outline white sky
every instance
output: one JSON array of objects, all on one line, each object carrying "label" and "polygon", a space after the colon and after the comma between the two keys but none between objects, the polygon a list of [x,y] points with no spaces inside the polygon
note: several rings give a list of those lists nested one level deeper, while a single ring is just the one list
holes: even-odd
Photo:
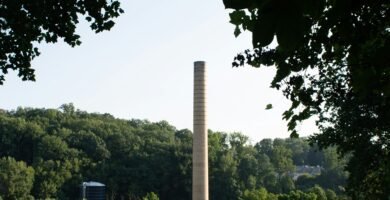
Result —
[{"label": "white sky", "polygon": [[[222,1],[198,0],[164,0],[160,1],[150,0],[137,1],[127,0],[122,2],[125,13],[116,20],[116,24],[111,31],[98,34],[94,34],[85,24],[80,24],[78,31],[82,38],[82,45],[73,49],[63,43],[40,45],[41,55],[32,62],[36,72],[37,82],[23,82],[13,73],[7,74],[5,84],[0,87],[0,108],[11,110],[19,107],[57,108],[64,103],[73,103],[77,108],[90,112],[109,113],[119,118],[128,119],[134,118],[155,121],[165,120],[179,129],[184,128],[192,129],[192,101],[193,61],[206,60],[208,69],[208,106],[209,128],[215,131],[240,132],[250,137],[255,143],[263,138],[288,137],[286,122],[281,119],[282,112],[289,107],[289,103],[279,91],[269,88],[270,83],[275,72],[273,68],[265,68],[257,69],[249,67],[239,68],[232,68],[231,63],[236,54],[251,47],[251,34],[242,34],[238,39],[233,36],[234,26],[229,23],[229,11],[225,10]],[[307,135],[316,130],[312,121],[300,126],[301,135]],[[265,110],[267,103],[273,103],[273,110]]]}]

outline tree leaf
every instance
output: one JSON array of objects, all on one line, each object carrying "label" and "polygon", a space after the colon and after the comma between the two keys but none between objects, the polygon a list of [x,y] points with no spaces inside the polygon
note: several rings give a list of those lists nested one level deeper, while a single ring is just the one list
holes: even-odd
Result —
[{"label": "tree leaf", "polygon": [[252,41],[254,47],[263,47],[269,45],[273,40],[276,30],[277,22],[276,18],[276,13],[267,12],[260,15],[258,20],[256,20],[252,36],[253,36]]},{"label": "tree leaf", "polygon": [[231,23],[237,26],[242,24],[244,19],[246,16],[246,15],[245,11],[239,10],[238,10],[231,12],[229,15],[230,19],[230,23]]},{"label": "tree leaf", "polygon": [[284,62],[279,64],[278,63],[277,70],[277,71],[275,76],[271,84],[271,87],[275,87],[277,83],[278,83],[288,76],[289,74],[290,76],[291,71],[290,66],[285,63]]},{"label": "tree leaf", "polygon": [[238,9],[236,10],[248,8],[252,6],[254,2],[253,0],[223,0],[223,2],[225,6],[225,8]]},{"label": "tree leaf", "polygon": [[291,132],[290,137],[293,138],[299,138],[299,135],[296,130],[295,130]]},{"label": "tree leaf", "polygon": [[266,106],[266,110],[269,110],[273,108],[273,105],[271,104],[267,104]]},{"label": "tree leaf", "polygon": [[241,30],[240,30],[239,26],[235,26],[237,27],[235,28],[234,33],[235,37],[237,37],[241,34]]},{"label": "tree leaf", "polygon": [[318,18],[321,14],[322,13],[324,8],[325,8],[325,0],[303,0],[302,3],[302,5],[303,13],[306,14],[310,15],[311,17]]},{"label": "tree leaf", "polygon": [[291,9],[286,13],[282,14],[276,30],[277,39],[278,43],[283,50],[291,51],[292,50],[302,42],[303,36],[303,18],[302,14],[298,11],[292,10]]}]

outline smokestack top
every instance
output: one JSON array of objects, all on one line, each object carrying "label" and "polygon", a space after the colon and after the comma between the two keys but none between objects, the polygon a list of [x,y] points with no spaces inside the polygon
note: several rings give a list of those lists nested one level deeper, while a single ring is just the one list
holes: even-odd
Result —
[{"label": "smokestack top", "polygon": [[200,66],[205,66],[206,64],[206,62],[204,61],[195,61],[194,64],[195,67]]}]

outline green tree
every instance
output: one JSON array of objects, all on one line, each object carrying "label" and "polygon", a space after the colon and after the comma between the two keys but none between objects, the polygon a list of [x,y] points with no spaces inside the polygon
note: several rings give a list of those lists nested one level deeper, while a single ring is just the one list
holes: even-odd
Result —
[{"label": "green tree", "polygon": [[293,171],[295,167],[294,167],[292,159],[292,153],[290,150],[283,146],[279,145],[280,146],[274,146],[273,151],[272,150],[271,162],[275,168],[275,171],[281,176],[284,174],[286,174]]},{"label": "green tree", "polygon": [[282,194],[278,196],[278,200],[317,200],[317,198],[316,194],[312,193],[306,193],[299,190],[295,190],[297,191],[291,191],[290,193],[286,194]]},{"label": "green tree", "polygon": [[101,161],[106,159],[110,156],[110,152],[107,150],[105,142],[102,139],[92,132],[81,131],[79,132],[70,134],[66,139],[69,146],[80,150],[86,154],[88,158],[91,158],[94,162]]},{"label": "green tree", "polygon": [[36,143],[36,139],[45,132],[41,128],[36,122],[29,122],[22,118],[18,117],[0,116],[0,157],[4,157],[9,156],[13,157],[18,160],[22,160],[29,165],[33,162],[34,154]]},{"label": "green tree", "polygon": [[325,191],[327,199],[328,200],[337,200],[338,198],[337,199],[337,195],[333,190],[327,189]]},{"label": "green tree", "polygon": [[282,176],[280,179],[279,183],[279,187],[282,193],[287,193],[295,189],[295,185],[294,182],[291,177],[287,176]]},{"label": "green tree", "polygon": [[64,104],[60,106],[60,108],[65,114],[70,115],[74,114],[75,110],[75,105],[74,107],[73,103],[68,103],[70,104]]},{"label": "green tree", "polygon": [[0,193],[3,198],[12,200],[23,199],[31,199],[30,192],[33,186],[34,176],[34,168],[27,166],[25,162],[21,161],[17,161],[11,157],[4,157],[0,159]]},{"label": "green tree", "polygon": [[240,179],[246,188],[251,189],[255,189],[257,184],[256,185],[257,179],[254,177],[258,176],[258,168],[259,164],[257,159],[255,158],[254,149],[250,146],[246,148],[246,152],[239,156],[238,159],[239,165],[238,163],[238,168],[237,168]]},{"label": "green tree", "polygon": [[239,157],[244,154],[245,149],[246,149],[245,147],[249,139],[249,137],[238,132],[235,132],[228,135],[228,140],[231,147],[234,152],[235,150],[235,156],[237,156]]},{"label": "green tree", "polygon": [[286,139],[286,147],[292,151],[292,158],[294,165],[307,165],[306,160],[308,152],[310,148],[308,141],[306,139],[298,138],[288,138],[290,139]]},{"label": "green tree", "polygon": [[315,185],[317,181],[316,177],[312,176],[308,174],[304,174],[300,176],[299,176],[296,181],[295,183],[298,189],[303,190],[309,189]]},{"label": "green tree", "polygon": [[317,144],[312,144],[312,147],[314,148],[310,148],[307,153],[306,164],[314,166],[321,166],[325,163],[323,163],[324,158],[324,154],[319,148]]},{"label": "green tree", "polygon": [[325,191],[324,190],[324,189],[317,185],[313,187],[308,190],[310,192],[316,194],[317,198],[317,200],[327,200],[327,196]]},{"label": "green tree", "polygon": [[235,160],[232,151],[228,151],[219,156],[215,166],[212,166],[217,169],[212,170],[212,174],[210,174],[210,185],[214,185],[214,187],[211,187],[210,194],[210,199],[217,199],[236,200],[240,197],[241,193],[241,187],[239,183],[237,169],[237,160]]},{"label": "green tree", "polygon": [[54,43],[62,39],[68,44],[73,47],[81,44],[80,36],[75,33],[77,24],[79,23],[79,17],[84,17],[90,24],[91,29],[98,33],[105,30],[109,30],[113,27],[114,23],[112,19],[117,17],[123,12],[118,1],[96,0],[92,1],[86,0],[79,0],[70,2],[66,1],[57,2],[57,1],[36,0],[34,1],[0,1],[0,18],[2,19],[0,23],[0,67],[1,71],[0,76],[0,86],[5,81],[4,75],[8,73],[8,70],[18,70],[18,75],[24,80],[35,80],[34,71],[31,66],[31,60],[40,54],[36,44],[41,42]]},{"label": "green tree", "polygon": [[274,193],[278,193],[280,192],[280,188],[278,184],[278,175],[275,173],[268,173],[263,179],[263,184],[265,188],[269,191]]},{"label": "green tree", "polygon": [[266,189],[262,188],[255,190],[245,190],[241,199],[244,200],[268,200],[268,193]]},{"label": "green tree", "polygon": [[333,147],[330,147],[322,150],[324,159],[323,157],[324,162],[322,166],[326,169],[334,169],[339,167],[341,168],[345,167],[345,163],[346,159],[339,158],[339,156],[337,152],[337,149]]},{"label": "green tree", "polygon": [[159,200],[158,195],[153,192],[149,192],[151,193],[147,193],[145,197],[142,198],[142,200]]},{"label": "green tree", "polygon": [[255,155],[258,164],[256,170],[257,186],[261,186],[265,187],[265,177],[271,174],[275,174],[275,171],[273,166],[271,163],[270,159],[267,155],[260,153],[259,153]]},{"label": "green tree", "polygon": [[38,160],[34,167],[36,175],[35,178],[33,192],[35,197],[45,199],[56,198],[61,187],[62,187],[66,180],[70,179],[72,175],[72,170],[73,164],[68,161],[63,161],[65,162],[60,161],[46,160],[48,161]]},{"label": "green tree", "polygon": [[272,153],[273,146],[273,142],[272,139],[264,139],[260,141],[261,142],[256,143],[255,147],[257,150],[257,151],[265,154],[270,157]]},{"label": "green tree", "polygon": [[238,35],[244,30],[252,32],[253,50],[247,50],[236,57],[233,66],[240,66],[247,64],[257,67],[262,65],[269,66],[274,65],[277,70],[276,74],[271,84],[274,88],[283,90],[283,94],[292,102],[290,109],[283,114],[283,118],[288,120],[288,127],[293,137],[299,136],[295,128],[298,123],[309,118],[314,115],[318,115],[317,123],[321,132],[309,138],[313,143],[317,143],[321,148],[336,145],[342,154],[353,153],[346,169],[351,173],[348,192],[355,198],[376,199],[384,199],[389,197],[390,183],[388,177],[390,142],[389,138],[390,116],[390,65],[387,55],[390,50],[390,36],[388,15],[390,11],[390,4],[387,0],[369,1],[333,0],[303,1],[295,0],[284,2],[277,0],[264,1],[246,0],[222,0],[227,8],[235,9],[230,15],[231,21],[236,27],[235,34]]}]

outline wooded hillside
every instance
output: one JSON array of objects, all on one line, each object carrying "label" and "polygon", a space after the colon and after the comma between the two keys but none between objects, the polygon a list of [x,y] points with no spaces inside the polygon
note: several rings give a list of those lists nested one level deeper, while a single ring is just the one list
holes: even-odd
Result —
[{"label": "wooded hillside", "polygon": [[[191,160],[192,144],[192,132],[186,129],[178,130],[166,121],[150,122],[146,120],[127,120],[117,119],[109,114],[88,113],[77,109],[71,104],[66,104],[57,109],[20,108],[10,111],[0,110],[0,199],[44,199],[48,198],[67,199],[78,199],[80,194],[80,184],[84,181],[97,181],[106,184],[107,199],[148,199],[157,195],[161,200],[182,200],[191,199],[191,182],[192,164]],[[305,139],[265,139],[256,143],[249,141],[248,137],[240,133],[229,133],[209,131],[210,199],[217,200],[296,199],[334,199],[343,198],[344,185],[348,174],[342,170],[346,160],[337,158],[336,148],[329,148],[319,152],[315,144],[311,147]]]}]

